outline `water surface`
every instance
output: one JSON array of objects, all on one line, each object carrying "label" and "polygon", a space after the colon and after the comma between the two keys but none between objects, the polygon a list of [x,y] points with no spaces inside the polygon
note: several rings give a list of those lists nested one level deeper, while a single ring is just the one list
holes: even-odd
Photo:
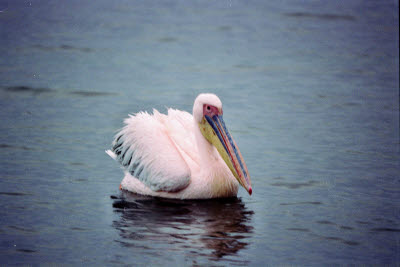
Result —
[{"label": "water surface", "polygon": [[[70,1],[66,2],[1,0],[0,5],[0,204],[0,264],[171,265],[338,265],[357,264],[398,265],[400,261],[399,98],[398,3],[394,1],[348,1],[344,3],[308,1],[169,1],[160,3],[156,1]],[[146,198],[118,191],[118,186],[123,176],[121,168],[104,153],[127,114],[155,108],[162,112],[168,107],[191,111],[194,99],[201,92],[215,92],[224,103],[224,119],[245,158],[252,180],[254,195],[250,196],[241,188],[237,198],[201,201],[180,201]]]}]

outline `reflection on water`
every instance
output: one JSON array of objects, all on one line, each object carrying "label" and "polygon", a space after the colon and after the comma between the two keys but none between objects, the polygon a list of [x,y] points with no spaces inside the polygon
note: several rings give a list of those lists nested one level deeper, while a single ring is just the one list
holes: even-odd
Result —
[{"label": "reflection on water", "polygon": [[[117,197],[112,196],[115,200],[113,204],[114,211],[121,214],[118,220],[113,222],[113,226],[118,230],[122,238],[119,242],[125,246],[144,250],[144,253],[157,256],[161,247],[167,250],[185,251],[190,255],[204,256],[216,262],[226,256],[234,256],[249,244],[245,241],[252,235],[253,227],[249,224],[254,212],[247,209],[244,203],[239,198],[193,201],[172,200],[143,197],[127,192],[121,192],[121,196]],[[238,258],[237,262],[245,264],[247,262]]]}]

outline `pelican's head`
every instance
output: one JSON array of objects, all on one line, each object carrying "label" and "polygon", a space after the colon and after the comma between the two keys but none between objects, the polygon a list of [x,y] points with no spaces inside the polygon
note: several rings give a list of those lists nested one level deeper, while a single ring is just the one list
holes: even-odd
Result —
[{"label": "pelican's head", "polygon": [[252,192],[251,182],[247,167],[235,142],[225,125],[222,115],[223,115],[222,104],[219,98],[213,94],[200,94],[196,99],[194,103],[193,112],[194,120],[198,123],[200,130],[203,135],[211,144],[215,146],[217,150],[231,171],[238,181],[247,191],[251,196]]}]

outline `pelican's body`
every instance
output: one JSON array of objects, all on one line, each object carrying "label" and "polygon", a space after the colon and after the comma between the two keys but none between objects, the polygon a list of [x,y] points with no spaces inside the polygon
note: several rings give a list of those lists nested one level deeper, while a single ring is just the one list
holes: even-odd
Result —
[{"label": "pelican's body", "polygon": [[141,112],[125,120],[126,126],[117,134],[113,144],[112,151],[106,151],[110,156],[120,162],[124,168],[125,175],[119,188],[139,194],[169,198],[190,199],[196,199],[226,197],[236,196],[238,191],[239,183],[251,194],[252,190],[247,168],[234,141],[227,130],[222,119],[222,104],[218,97],[212,94],[201,94],[196,98],[193,109],[193,116],[185,111],[169,109],[167,115],[161,114],[155,109],[152,116],[145,112]]}]

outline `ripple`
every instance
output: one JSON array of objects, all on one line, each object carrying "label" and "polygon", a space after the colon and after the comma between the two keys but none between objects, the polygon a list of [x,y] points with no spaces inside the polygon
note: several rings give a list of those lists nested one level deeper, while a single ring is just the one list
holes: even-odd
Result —
[{"label": "ripple", "polygon": [[33,253],[38,252],[36,250],[26,249],[16,249],[16,251],[26,253]]},{"label": "ripple", "polygon": [[16,230],[22,232],[35,233],[36,231],[36,230],[23,227],[19,226],[10,225],[9,227],[8,225],[8,228]]},{"label": "ripple", "polygon": [[71,182],[86,182],[89,180],[86,178],[78,178],[71,180]]},{"label": "ripple", "polygon": [[20,146],[5,144],[0,144],[0,149],[4,148],[8,149],[6,148],[17,149],[25,150],[27,151],[32,150],[34,149],[24,146]]},{"label": "ripple", "polygon": [[317,221],[317,223],[327,225],[337,225],[335,223],[325,220],[319,220],[321,221]]},{"label": "ripple", "polygon": [[72,46],[74,45],[63,44],[59,46],[49,46],[38,44],[34,45],[33,44],[32,48],[48,52],[56,51],[59,50],[74,51],[87,53],[95,51],[91,48],[83,47]]},{"label": "ripple", "polygon": [[342,241],[343,239],[338,237],[330,236],[326,237],[322,237],[327,240],[331,240]]},{"label": "ripple", "polygon": [[174,37],[164,37],[157,40],[160,42],[165,43],[169,43],[178,41],[178,39]]},{"label": "ripple", "polygon": [[321,237],[326,240],[337,241],[347,245],[354,246],[356,246],[360,244],[359,242],[351,240],[347,240],[339,237],[333,236],[323,236],[325,237]]},{"label": "ripple", "polygon": [[241,69],[255,69],[258,67],[254,65],[241,64],[237,64],[233,66],[236,68]]},{"label": "ripple", "polygon": [[89,229],[77,227],[72,227],[69,229],[76,231],[86,231]]},{"label": "ripple", "polygon": [[377,228],[372,228],[371,231],[376,232],[400,232],[400,229],[398,228],[388,228],[384,227],[380,228],[379,227]]},{"label": "ripple", "polygon": [[303,201],[305,202],[301,202],[287,203],[282,203],[279,205],[286,205],[284,206],[289,205],[321,205],[324,203],[316,201],[315,202],[311,201]]},{"label": "ripple", "polygon": [[80,162],[70,162],[70,165],[73,166],[84,166],[86,165]]},{"label": "ripple", "polygon": [[355,21],[356,19],[354,16],[342,14],[332,14],[328,13],[320,14],[316,13],[300,12],[293,12],[291,13],[285,13],[284,15],[286,16],[300,18],[311,18],[323,20],[338,20]]},{"label": "ripple", "polygon": [[69,94],[80,96],[87,97],[107,96],[110,95],[115,95],[115,94],[108,92],[89,91],[73,91]]},{"label": "ripple", "polygon": [[356,246],[360,244],[359,242],[348,240],[341,240],[342,243],[353,246]]},{"label": "ripple", "polygon": [[309,232],[310,230],[306,228],[287,228],[287,230],[294,231],[305,232]]},{"label": "ripple", "polygon": [[227,25],[223,25],[225,26],[220,26],[216,29],[219,31],[223,31],[224,32],[233,30],[232,29],[232,27]]},{"label": "ripple", "polygon": [[308,187],[313,186],[319,183],[316,181],[311,180],[311,181],[306,182],[302,183],[298,183],[282,182],[277,182],[269,185],[273,186],[284,187],[285,187],[289,189],[298,189],[304,187]]},{"label": "ripple", "polygon": [[30,196],[33,194],[28,193],[16,192],[0,192],[0,195],[15,196]]},{"label": "ripple", "polygon": [[93,49],[85,47],[78,47],[70,45],[64,45],[66,44],[62,45],[59,48],[63,50],[70,50],[82,52],[86,52],[86,53],[94,51],[93,50]]},{"label": "ripple", "polygon": [[[14,93],[18,93],[25,94],[23,93],[39,94],[55,92],[57,92],[58,91],[50,88],[42,87],[44,88],[38,87],[38,88],[27,86],[22,85],[20,86],[14,86],[2,87],[3,91]],[[86,90],[75,90],[77,91],[73,91],[67,92],[67,94],[85,97],[92,97],[103,96],[116,95],[115,93],[107,92],[92,91]]]},{"label": "ripple", "polygon": [[28,93],[39,94],[52,92],[54,91],[53,89],[42,87],[44,88],[36,88],[28,86],[11,86],[7,87],[3,87],[3,90],[8,92],[17,93]]}]

